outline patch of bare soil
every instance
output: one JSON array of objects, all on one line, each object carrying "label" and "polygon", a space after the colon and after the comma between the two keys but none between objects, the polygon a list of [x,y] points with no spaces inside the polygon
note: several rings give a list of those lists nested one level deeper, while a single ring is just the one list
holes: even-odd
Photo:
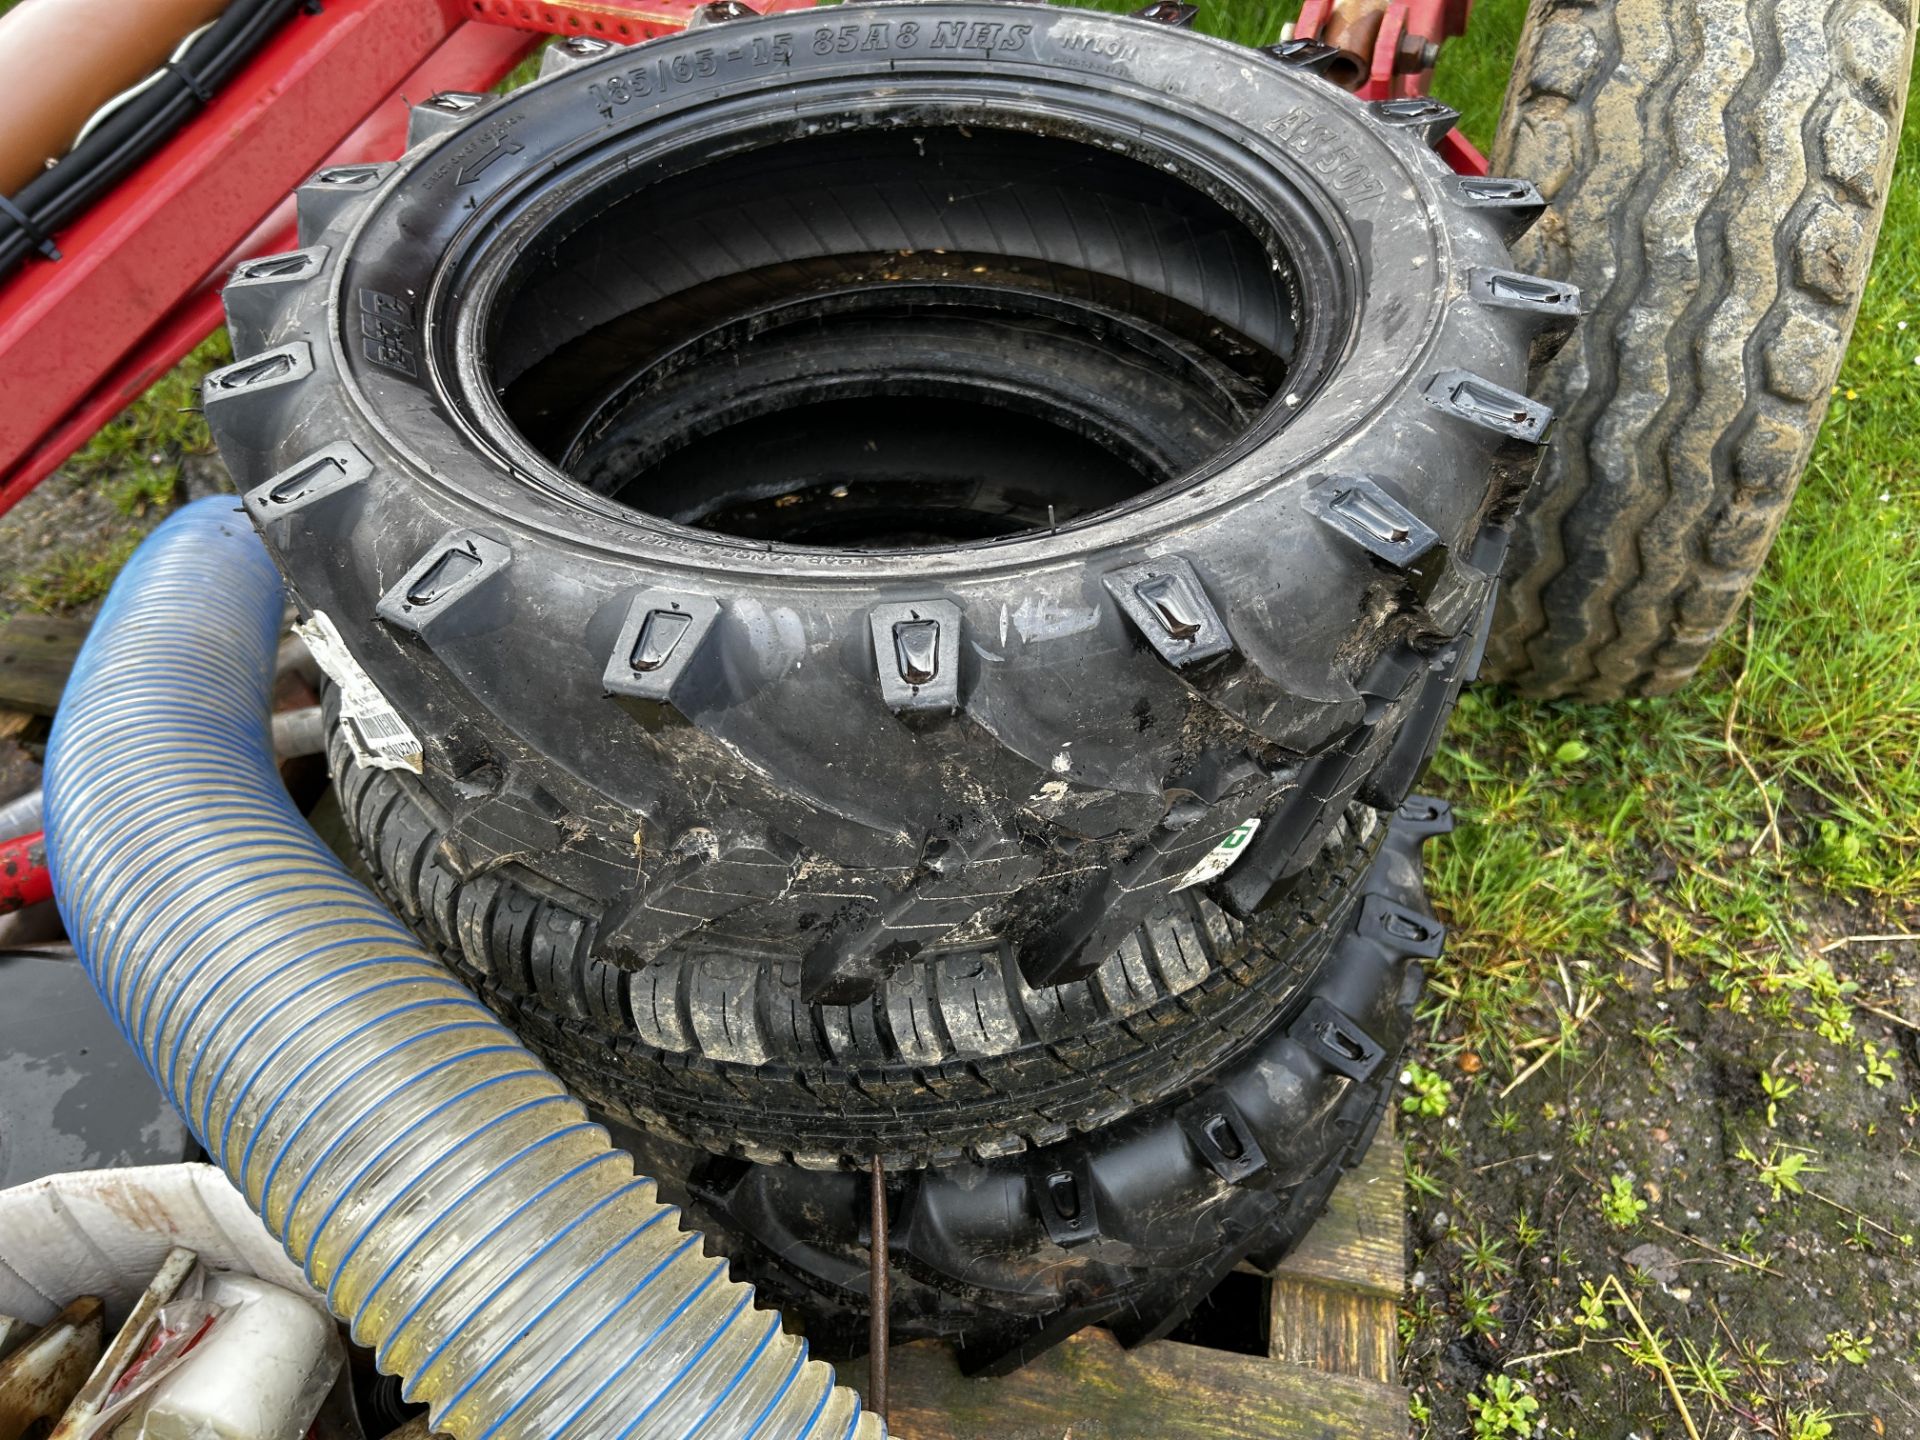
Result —
[{"label": "patch of bare soil", "polygon": [[[1842,945],[1853,1021],[1872,1052],[1791,1023],[1762,1002],[1736,1014],[1704,984],[1669,989],[1659,974],[1633,970],[1582,1029],[1582,1062],[1548,1066],[1501,1098],[1507,1083],[1434,1061],[1454,1091],[1445,1116],[1407,1117],[1409,1160],[1435,1193],[1409,1189],[1411,1288],[1403,1321],[1409,1384],[1420,1390],[1431,1436],[1756,1437],[1920,1437],[1920,1032],[1903,1020],[1920,983],[1920,948],[1903,941]],[[1879,933],[1875,917],[1835,911],[1818,928],[1831,935]]]}]

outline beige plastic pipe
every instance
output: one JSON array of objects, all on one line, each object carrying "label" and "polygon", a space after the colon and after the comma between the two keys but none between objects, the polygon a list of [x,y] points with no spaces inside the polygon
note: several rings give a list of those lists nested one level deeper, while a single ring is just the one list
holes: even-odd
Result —
[{"label": "beige plastic pipe", "polygon": [[68,151],[90,117],[101,107],[164,65],[182,40],[223,12],[230,0],[25,0],[0,19],[0,168],[0,194],[11,196]]}]

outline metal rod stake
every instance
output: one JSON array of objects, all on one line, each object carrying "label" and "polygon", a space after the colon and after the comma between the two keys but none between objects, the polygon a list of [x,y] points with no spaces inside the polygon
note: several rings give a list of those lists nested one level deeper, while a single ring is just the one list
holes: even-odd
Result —
[{"label": "metal rod stake", "polygon": [[884,1425],[888,1418],[888,1358],[890,1297],[887,1226],[888,1222],[884,1166],[878,1155],[872,1157],[870,1173],[870,1295],[868,1407],[878,1415]]}]

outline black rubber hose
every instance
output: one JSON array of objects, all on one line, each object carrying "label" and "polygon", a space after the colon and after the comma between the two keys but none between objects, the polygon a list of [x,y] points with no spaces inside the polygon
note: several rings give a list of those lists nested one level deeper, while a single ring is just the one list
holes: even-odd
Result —
[{"label": "black rubber hose", "polygon": [[0,278],[4,278],[35,252],[58,258],[51,236],[80,216],[171,136],[257,52],[266,39],[298,10],[309,7],[309,0],[234,0],[227,10],[151,83],[104,120],[53,168],[21,188],[0,210]]}]

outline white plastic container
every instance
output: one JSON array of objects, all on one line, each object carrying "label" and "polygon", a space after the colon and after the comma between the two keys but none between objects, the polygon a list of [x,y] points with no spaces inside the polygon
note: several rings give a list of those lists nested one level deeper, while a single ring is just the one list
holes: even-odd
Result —
[{"label": "white plastic container", "polygon": [[203,1299],[219,1310],[200,1340],[120,1417],[110,1431],[115,1440],[298,1440],[305,1435],[338,1371],[341,1358],[332,1323],[290,1292],[248,1276],[221,1274],[210,1277]]},{"label": "white plastic container", "polygon": [[109,1328],[119,1327],[176,1245],[195,1252],[210,1272],[179,1304],[217,1307],[217,1323],[172,1367],[136,1395],[122,1390],[82,1432],[127,1440],[302,1440],[343,1358],[332,1318],[238,1192],[211,1165],[183,1164],[59,1175],[0,1192],[0,1311],[44,1324],[72,1294],[97,1294],[105,1300]]}]

